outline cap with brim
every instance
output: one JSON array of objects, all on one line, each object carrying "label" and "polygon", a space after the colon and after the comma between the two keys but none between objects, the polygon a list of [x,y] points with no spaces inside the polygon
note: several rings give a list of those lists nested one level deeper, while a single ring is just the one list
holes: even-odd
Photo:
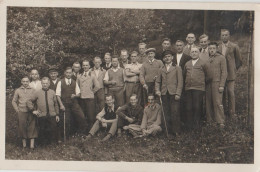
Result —
[{"label": "cap with brim", "polygon": [[170,50],[165,50],[162,55],[163,57],[170,54],[171,55],[173,55],[173,52]]},{"label": "cap with brim", "polygon": [[146,50],[145,53],[148,54],[150,52],[154,52],[155,54],[156,50],[155,48],[150,48]]}]

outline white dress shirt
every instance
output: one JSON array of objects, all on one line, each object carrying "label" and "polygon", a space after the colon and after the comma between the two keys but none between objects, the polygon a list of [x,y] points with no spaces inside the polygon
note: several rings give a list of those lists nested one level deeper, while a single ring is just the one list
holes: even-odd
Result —
[{"label": "white dress shirt", "polygon": [[192,65],[194,66],[198,60],[199,58],[195,60],[192,60]]},{"label": "white dress shirt", "polygon": [[177,53],[176,58],[177,62],[177,66],[179,66],[181,58],[183,54],[184,53],[178,54],[180,53]]}]

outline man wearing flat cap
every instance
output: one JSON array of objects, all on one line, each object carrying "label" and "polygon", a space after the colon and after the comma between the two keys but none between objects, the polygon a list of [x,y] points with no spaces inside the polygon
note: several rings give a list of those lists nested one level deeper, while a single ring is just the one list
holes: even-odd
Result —
[{"label": "man wearing flat cap", "polygon": [[158,96],[162,98],[163,108],[165,115],[165,122],[171,135],[176,136],[180,131],[180,99],[182,91],[183,85],[183,80],[182,71],[181,67],[174,64],[173,66],[173,53],[171,50],[167,50],[162,53],[163,57],[164,65],[159,71],[158,77],[156,78],[155,87],[155,91]]},{"label": "man wearing flat cap", "polygon": [[146,50],[146,53],[148,57],[148,60],[145,61],[142,66],[140,70],[140,82],[143,86],[143,91],[144,105],[146,105],[148,101],[147,98],[149,93],[154,93],[155,81],[158,75],[158,73],[161,67],[163,67],[163,64],[161,60],[159,60],[155,59],[155,55],[156,49],[154,48],[150,48]]},{"label": "man wearing flat cap", "polygon": [[50,68],[48,72],[50,80],[50,85],[49,89],[51,89],[55,91],[56,92],[57,85],[60,80],[58,77],[58,71],[56,67],[51,67],[53,68]]}]

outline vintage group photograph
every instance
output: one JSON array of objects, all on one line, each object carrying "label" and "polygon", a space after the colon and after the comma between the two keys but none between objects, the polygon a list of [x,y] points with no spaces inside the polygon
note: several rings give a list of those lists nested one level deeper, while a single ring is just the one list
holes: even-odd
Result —
[{"label": "vintage group photograph", "polygon": [[6,50],[5,145],[5,160],[39,160],[133,162],[203,163],[250,164],[254,164],[254,29],[255,11],[224,10],[158,9],[113,8],[30,7],[7,6]]}]

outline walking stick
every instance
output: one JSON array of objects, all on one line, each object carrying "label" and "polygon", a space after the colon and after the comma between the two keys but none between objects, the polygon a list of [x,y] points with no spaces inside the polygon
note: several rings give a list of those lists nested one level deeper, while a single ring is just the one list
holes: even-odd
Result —
[{"label": "walking stick", "polygon": [[66,125],[65,118],[66,120],[65,116],[65,110],[63,114],[64,114],[64,142],[66,142],[66,126],[65,123]]},{"label": "walking stick", "polygon": [[164,113],[163,104],[162,103],[161,96],[159,96],[160,101],[162,110],[163,117],[164,119],[164,123],[165,125],[167,138],[169,138],[168,129],[167,128],[166,121]]}]

